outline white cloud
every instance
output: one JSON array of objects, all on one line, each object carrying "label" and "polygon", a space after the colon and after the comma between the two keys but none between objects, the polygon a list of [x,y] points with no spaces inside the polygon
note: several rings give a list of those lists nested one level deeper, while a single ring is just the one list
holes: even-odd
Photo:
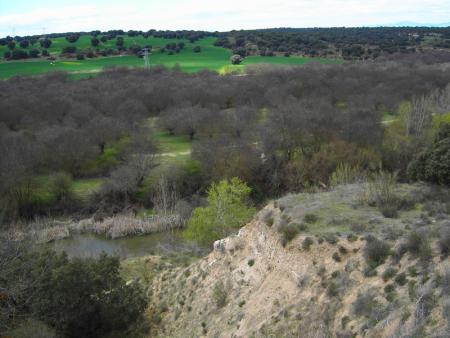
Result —
[{"label": "white cloud", "polygon": [[425,23],[438,23],[447,22],[450,17],[450,0],[411,0],[407,1],[393,0],[364,1],[350,0],[300,0],[296,1],[284,0],[235,0],[221,1],[201,0],[183,1],[179,0],[151,1],[128,0],[128,1],[110,1],[108,5],[96,3],[79,5],[64,5],[60,0],[58,6],[31,9],[27,12],[18,14],[0,14],[0,35],[12,34],[13,30],[20,35],[41,33],[44,26],[48,32],[83,31],[117,29],[182,29],[221,30],[279,27],[303,27],[356,26],[384,24],[406,21]]}]

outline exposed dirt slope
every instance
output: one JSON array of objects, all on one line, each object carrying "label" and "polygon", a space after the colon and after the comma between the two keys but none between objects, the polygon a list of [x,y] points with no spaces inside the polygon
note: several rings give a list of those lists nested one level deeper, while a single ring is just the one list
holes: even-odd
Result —
[{"label": "exposed dirt slope", "polygon": [[[335,244],[334,237],[323,240],[320,235],[300,234],[283,248],[277,228],[287,218],[295,216],[298,221],[303,217],[301,211],[320,210],[338,202],[353,211],[349,217],[377,216],[379,223],[391,223],[400,232],[407,231],[410,223],[401,219],[407,219],[414,223],[414,211],[405,212],[406,218],[388,219],[365,207],[351,208],[357,199],[353,194],[360,192],[360,188],[353,186],[336,189],[333,193],[293,195],[270,204],[257,215],[254,220],[240,230],[238,234],[215,243],[215,249],[205,258],[185,268],[167,269],[153,280],[152,304],[148,313],[154,325],[151,336],[168,337],[383,337],[446,337],[448,333],[447,320],[442,312],[447,300],[444,287],[436,281],[449,272],[448,260],[439,256],[436,241],[431,239],[432,257],[425,263],[407,253],[397,259],[391,257],[376,269],[377,275],[370,276],[365,272],[367,265],[364,255],[366,241],[363,235],[349,237],[340,233]],[[445,217],[438,220],[430,218],[432,226],[446,227],[450,225]],[[383,272],[389,267],[396,269],[395,275],[383,281]],[[313,239],[313,243],[308,250],[301,245],[308,235]],[[401,239],[388,241],[394,251]],[[394,278],[404,272],[406,278]],[[420,205],[414,209],[421,211]]]}]

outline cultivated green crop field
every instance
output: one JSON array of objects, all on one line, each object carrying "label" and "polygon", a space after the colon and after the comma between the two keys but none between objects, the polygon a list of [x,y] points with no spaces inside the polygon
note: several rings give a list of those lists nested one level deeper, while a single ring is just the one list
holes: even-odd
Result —
[{"label": "cultivated green crop field", "polygon": [[[247,65],[266,63],[273,64],[282,64],[297,65],[313,61],[324,63],[334,63],[340,61],[336,60],[292,56],[288,57],[279,56],[273,57],[250,56],[240,66],[234,66],[230,64],[231,51],[223,48],[214,46],[215,37],[205,38],[194,43],[184,40],[156,38],[152,37],[146,39],[142,36],[134,37],[123,36],[126,48],[134,43],[142,46],[151,45],[154,51],[150,56],[151,65],[162,65],[171,68],[178,64],[184,72],[194,72],[205,69],[221,72],[221,73],[233,70],[241,70]],[[14,61],[0,61],[0,78],[8,78],[20,75],[35,75],[53,71],[63,71],[71,73],[76,78],[87,77],[99,72],[107,66],[143,67],[143,60],[133,55],[98,57],[90,59],[81,60],[57,58],[54,62],[43,58]],[[164,46],[168,43],[184,41],[186,46],[180,53],[171,55],[159,52],[159,48]],[[58,57],[62,48],[71,44],[63,38],[54,38],[51,46],[48,50],[52,56]],[[77,42],[73,44],[79,51],[90,47],[90,36],[81,36]],[[101,43],[100,48],[114,48],[115,40],[110,40],[105,43]],[[201,53],[193,53],[192,48],[198,44],[201,48]],[[6,46],[0,46],[0,56],[8,49]],[[38,43],[27,49],[40,48]]]}]

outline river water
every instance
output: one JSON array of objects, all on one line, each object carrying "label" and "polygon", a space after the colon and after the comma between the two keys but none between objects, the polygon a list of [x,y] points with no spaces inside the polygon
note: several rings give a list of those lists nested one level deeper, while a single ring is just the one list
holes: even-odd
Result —
[{"label": "river water", "polygon": [[108,239],[103,236],[91,234],[76,234],[66,239],[60,240],[47,244],[52,248],[59,252],[64,251],[71,257],[97,257],[103,252],[110,255],[117,255],[121,258],[137,257],[147,255],[163,255],[192,252],[197,252],[199,249],[195,244],[185,241],[180,234],[180,232],[164,232],[147,235],[126,237],[118,239]]}]

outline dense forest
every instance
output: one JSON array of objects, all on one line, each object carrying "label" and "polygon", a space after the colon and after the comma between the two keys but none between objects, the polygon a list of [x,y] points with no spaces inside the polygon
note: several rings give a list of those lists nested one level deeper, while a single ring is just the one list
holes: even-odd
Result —
[{"label": "dense forest", "polygon": [[[36,78],[14,78],[0,83],[1,91],[0,109],[1,149],[0,175],[3,221],[71,211],[90,213],[98,211],[109,213],[127,209],[134,205],[153,206],[151,187],[143,190],[145,179],[154,168],[158,145],[154,135],[155,126],[174,135],[185,135],[194,141],[191,161],[168,172],[167,178],[177,183],[178,195],[190,203],[212,182],[225,178],[238,177],[251,185],[253,198],[258,201],[290,191],[299,191],[312,186],[326,186],[333,171],[343,162],[372,171],[383,168],[398,172],[401,179],[407,179],[407,166],[433,136],[424,132],[447,109],[449,69],[439,65],[389,63],[334,65],[314,65],[297,68],[250,68],[245,76],[222,76],[208,71],[192,74],[158,68],[149,71],[112,68],[91,79],[72,81],[64,74],[55,73]],[[65,203],[64,189],[58,191],[58,183],[64,187],[65,176],[75,178],[105,176],[109,178],[88,204]],[[38,174],[59,174],[53,199],[43,199],[35,192],[33,181]],[[426,104],[427,115],[422,120],[413,116],[419,108]],[[385,124],[382,117],[387,114],[395,117],[393,123]]]}]

